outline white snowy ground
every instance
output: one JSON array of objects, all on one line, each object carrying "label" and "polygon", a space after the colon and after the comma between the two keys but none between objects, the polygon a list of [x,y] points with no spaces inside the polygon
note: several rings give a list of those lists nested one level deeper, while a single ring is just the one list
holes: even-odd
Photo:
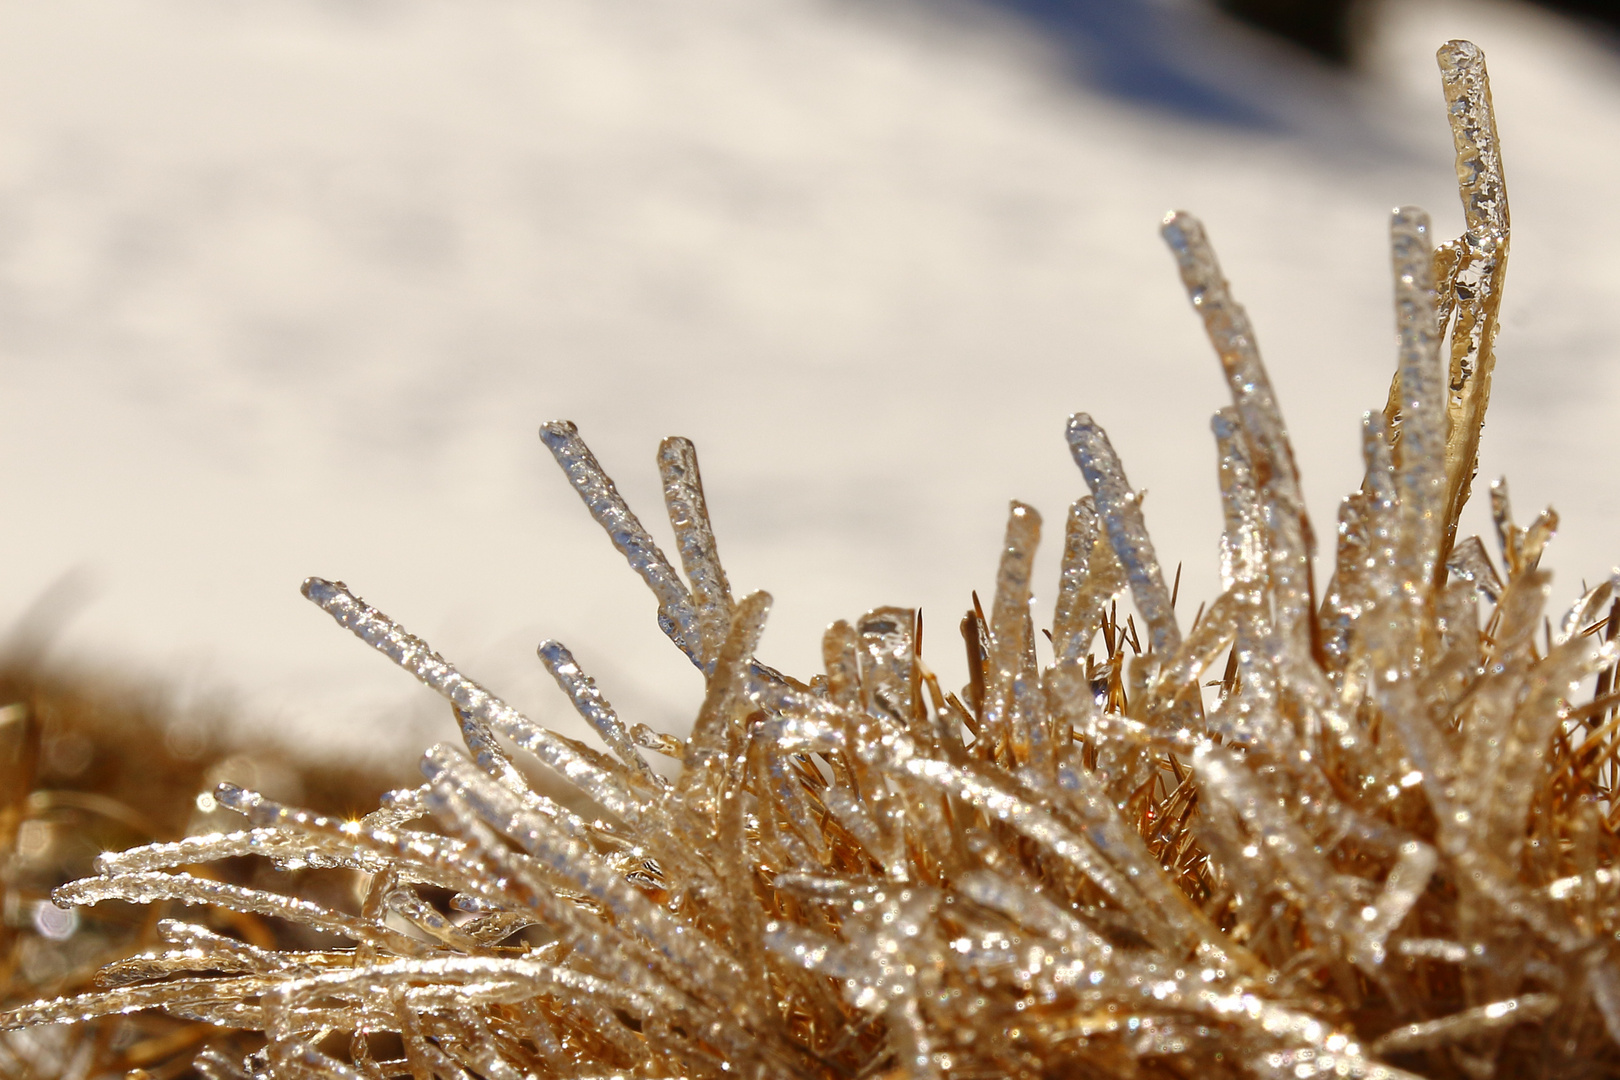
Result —
[{"label": "white snowy ground", "polygon": [[1620,53],[1559,18],[1502,3],[1413,0],[1384,6],[1369,78],[1343,81],[1170,2],[1156,9],[1168,49],[1223,93],[1275,118],[1271,129],[1202,123],[1101,93],[1086,66],[1010,16],[895,0],[594,0],[221,3],[217,0],[6,0],[0,17],[0,623],[39,607],[73,614],[55,632],[54,656],[156,673],[288,736],[403,757],[450,730],[443,706],[299,597],[304,575],[339,577],[532,715],[577,731],[532,653],[543,636],[563,639],[626,715],[681,730],[701,697],[700,680],[655,629],[651,600],[589,519],[534,435],[541,420],[573,418],[645,520],[666,537],[652,457],[663,434],[695,438],[732,584],[777,597],[762,656],[795,673],[815,671],[824,624],[885,602],[924,606],[929,659],[957,685],[964,675],[956,626],[972,588],[989,593],[1009,497],[1034,502],[1049,523],[1041,575],[1052,580],[1064,507],[1085,488],[1062,440],[1065,417],[1084,408],[1107,426],[1145,505],[1164,562],[1186,561],[1182,615],[1214,594],[1218,508],[1208,415],[1225,401],[1222,381],[1155,231],[1167,208],[1201,214],[1256,325],[1291,425],[1319,531],[1330,538],[1337,499],[1359,481],[1358,416],[1382,403],[1393,360],[1385,231],[1390,206],[1424,204],[1447,236],[1461,229],[1432,50],[1449,36],[1473,37],[1489,54],[1513,200],[1514,250],[1483,477],[1510,472],[1522,518],[1552,501],[1566,524],[1553,555],[1561,598],[1620,559],[1620,473],[1608,448],[1615,405]]}]

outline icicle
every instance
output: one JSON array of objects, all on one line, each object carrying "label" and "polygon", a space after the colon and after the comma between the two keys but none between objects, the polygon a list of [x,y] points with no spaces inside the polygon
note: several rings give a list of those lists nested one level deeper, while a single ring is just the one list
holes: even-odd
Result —
[{"label": "icicle", "polygon": [[636,748],[614,710],[597,688],[594,680],[584,673],[565,646],[555,641],[545,641],[537,649],[539,658],[578,711],[616,755],[650,785],[660,789],[668,786],[663,778],[653,772]]},{"label": "icicle", "polygon": [[[702,669],[702,636],[693,598],[655,542],[628,507],[571,422],[557,421],[541,426],[540,435],[591,514],[636,573],[643,579],[658,601],[658,620],[662,630]],[[681,478],[683,484],[697,482],[695,475]],[[712,545],[706,554],[713,555]],[[689,493],[682,491],[678,499]],[[692,527],[698,527],[694,517]]]},{"label": "icicle", "polygon": [[702,645],[705,671],[711,671],[728,631],[733,605],[730,587],[719,557],[704,495],[695,446],[687,439],[672,436],[661,443],[658,457],[668,515],[676,536],[677,548],[686,577],[691,584],[692,597]]},{"label": "icicle", "polygon": [[1164,657],[1174,653],[1180,643],[1180,633],[1157,556],[1148,537],[1137,493],[1130,488],[1121,464],[1104,431],[1084,412],[1070,417],[1067,434],[1071,451],[1084,476],[1103,519],[1111,546],[1126,571],[1135,604],[1150,627],[1152,650]]}]

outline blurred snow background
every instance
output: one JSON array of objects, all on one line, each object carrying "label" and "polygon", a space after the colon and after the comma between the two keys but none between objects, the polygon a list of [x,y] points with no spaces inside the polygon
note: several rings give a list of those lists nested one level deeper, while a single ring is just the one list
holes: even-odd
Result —
[{"label": "blurred snow background", "polygon": [[1550,561],[1561,598],[1620,559],[1620,476],[1606,445],[1615,405],[1620,53],[1601,33],[1540,9],[1486,0],[1391,0],[1372,9],[1358,69],[1335,70],[1186,0],[960,3],[943,0],[280,0],[271,4],[213,0],[0,2],[0,620],[48,630],[56,659],[154,673],[269,730],[343,751],[406,755],[450,730],[443,706],[297,595],[306,574],[339,578],[535,717],[578,731],[532,653],[540,638],[560,637],[628,717],[684,730],[702,683],[654,627],[652,601],[589,519],[534,434],[543,419],[573,418],[647,524],[666,537],[653,456],[663,434],[694,438],[733,586],[776,596],[762,657],[797,674],[817,669],[822,627],[884,602],[924,607],[927,657],[956,686],[964,676],[956,624],[975,587],[988,599],[1009,497],[1034,502],[1047,517],[1043,579],[1053,581],[1064,508],[1085,489],[1062,440],[1065,417],[1084,408],[1106,425],[1139,489],[1166,568],[1184,560],[1182,618],[1215,593],[1219,514],[1208,415],[1227,400],[1217,368],[1155,231],[1168,208],[1201,214],[1255,323],[1292,428],[1318,531],[1330,538],[1337,499],[1359,482],[1358,416],[1383,402],[1393,361],[1385,220],[1400,202],[1429,207],[1443,237],[1461,230],[1433,49],[1455,35],[1479,41],[1489,56],[1513,202],[1515,241],[1481,481],[1508,472],[1522,519],[1551,501],[1565,522]]}]

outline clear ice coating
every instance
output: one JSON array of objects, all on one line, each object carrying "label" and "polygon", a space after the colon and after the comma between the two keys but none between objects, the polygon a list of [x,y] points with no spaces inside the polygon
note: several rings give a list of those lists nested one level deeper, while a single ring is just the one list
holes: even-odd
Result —
[{"label": "clear ice coating", "polygon": [[[1611,797],[1620,758],[1616,578],[1599,581],[1554,624],[1540,558],[1558,519],[1515,525],[1503,482],[1490,490],[1498,556],[1455,530],[1476,467],[1508,241],[1508,212],[1484,61],[1474,45],[1454,41],[1439,51],[1468,231],[1437,246],[1424,212],[1402,207],[1390,220],[1396,372],[1386,407],[1362,420],[1365,479],[1340,510],[1330,581],[1317,599],[1313,536],[1286,427],[1254,335],[1196,218],[1172,213],[1162,231],[1227,378],[1231,399],[1213,418],[1223,516],[1220,594],[1182,628],[1137,495],[1101,426],[1077,412],[1066,435],[1088,492],[1067,511],[1048,650],[1030,614],[1043,521],[1033,506],[1012,504],[988,613],[976,601],[962,623],[970,683],[952,693],[921,656],[921,614],[883,606],[826,631],[825,672],[801,683],[754,660],[771,603],[765,592],[735,598],[720,562],[692,443],[668,438],[657,455],[680,571],[661,552],[570,423],[546,424],[541,436],[592,514],[656,598],[658,623],[703,674],[707,693],[687,740],[621,718],[564,645],[544,641],[537,655],[607,752],[544,730],[340,584],[311,577],[303,591],[341,625],[447,700],[463,741],[426,752],[423,787],[396,792],[358,821],[325,817],[224,784],[212,798],[246,827],[102,855],[95,876],[58,889],[58,904],[167,904],[144,951],[103,968],[94,988],[0,1014],[10,1030],[162,1010],[220,1033],[185,1044],[205,1078],[758,1078],[1599,1076],[1620,1074],[1620,813]],[[277,889],[211,880],[208,865],[227,858],[350,875],[353,904]],[[232,912],[296,928],[298,945],[244,940]],[[0,1040],[0,1070],[13,1070],[20,1044]],[[224,1041],[230,1031],[262,1032],[262,1047]]]}]

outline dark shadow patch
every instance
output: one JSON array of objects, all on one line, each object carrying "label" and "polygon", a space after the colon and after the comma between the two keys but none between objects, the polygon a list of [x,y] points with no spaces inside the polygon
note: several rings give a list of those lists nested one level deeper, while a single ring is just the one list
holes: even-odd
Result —
[{"label": "dark shadow patch", "polygon": [[1277,130],[1283,126],[1278,117],[1248,96],[1197,70],[1184,43],[1189,31],[1187,13],[1147,0],[981,0],[987,6],[1020,17],[1061,50],[1076,77],[1088,85],[1123,100],[1195,120],[1252,129]]}]

